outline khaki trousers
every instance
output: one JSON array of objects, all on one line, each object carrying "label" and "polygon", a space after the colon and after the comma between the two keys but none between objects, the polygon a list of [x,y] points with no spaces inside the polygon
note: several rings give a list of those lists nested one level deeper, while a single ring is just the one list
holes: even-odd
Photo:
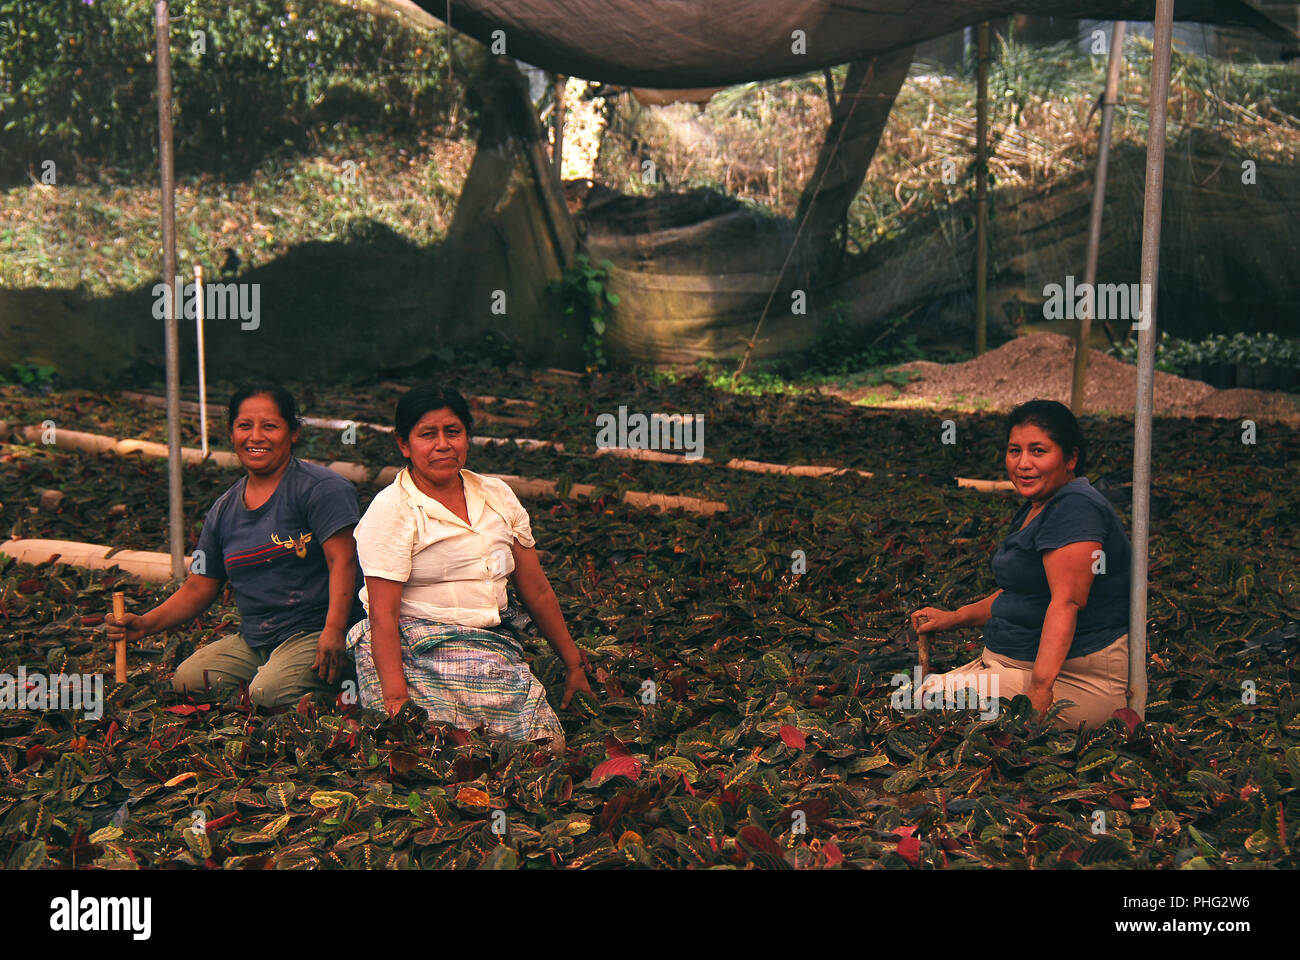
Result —
[{"label": "khaki trousers", "polygon": [[294,705],[307,693],[332,691],[337,688],[327,684],[311,669],[320,635],[320,631],[293,635],[273,648],[249,646],[239,634],[228,634],[203,646],[176,668],[172,685],[177,692],[202,692],[221,683],[237,684],[249,683],[250,699],[255,706],[270,707]]},{"label": "khaki trousers", "polygon": [[[1114,712],[1127,706],[1129,642],[1125,634],[1106,647],[1086,656],[1066,659],[1053,686],[1053,702],[1067,699],[1074,702],[1058,714],[1054,725],[1074,730],[1081,722],[1089,729],[1103,725]],[[1031,682],[1033,662],[1004,657],[985,648],[980,657],[946,674],[933,674],[920,685],[922,697],[928,690],[949,687],[953,689],[978,688],[1006,699],[1025,693]],[[997,686],[992,686],[995,677]]]}]

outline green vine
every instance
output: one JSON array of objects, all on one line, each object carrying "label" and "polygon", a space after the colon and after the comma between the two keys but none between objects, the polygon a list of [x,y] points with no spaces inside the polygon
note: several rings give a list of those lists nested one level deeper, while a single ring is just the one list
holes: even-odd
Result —
[{"label": "green vine", "polygon": [[585,331],[583,350],[588,372],[605,369],[608,364],[604,341],[609,308],[618,306],[620,298],[608,289],[608,273],[615,265],[607,259],[595,265],[586,254],[578,254],[564,276],[551,286],[552,293],[558,296],[566,317],[577,318]]}]

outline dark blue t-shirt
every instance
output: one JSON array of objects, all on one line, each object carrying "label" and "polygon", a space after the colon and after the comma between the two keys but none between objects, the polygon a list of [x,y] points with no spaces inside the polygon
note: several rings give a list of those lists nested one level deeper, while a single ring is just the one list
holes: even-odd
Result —
[{"label": "dark blue t-shirt", "polygon": [[[245,477],[228,489],[208,511],[197,545],[191,572],[232,582],[241,619],[241,634],[250,647],[276,645],[296,633],[320,631],[325,625],[329,604],[329,571],[321,543],[342,529],[358,522],[360,514],[355,490],[351,482],[324,467],[291,457],[277,488],[267,502],[253,511],[244,506]],[[364,616],[362,605],[355,595],[347,626],[351,626]],[[358,565],[356,589],[364,582]],[[200,549],[203,569],[197,569]]]},{"label": "dark blue t-shirt", "polygon": [[991,618],[984,627],[984,644],[990,651],[1012,659],[1035,661],[1043,625],[1051,594],[1041,552],[1082,541],[1098,541],[1104,554],[1104,573],[1095,572],[1085,608],[1078,613],[1075,636],[1066,658],[1085,656],[1107,646],[1128,632],[1131,548],[1120,519],[1111,504],[1083,477],[1076,477],[1059,490],[1023,530],[1019,529],[1032,505],[1027,501],[1012,520],[1010,533],[993,556],[992,567],[996,582],[1003,591],[992,603]]}]

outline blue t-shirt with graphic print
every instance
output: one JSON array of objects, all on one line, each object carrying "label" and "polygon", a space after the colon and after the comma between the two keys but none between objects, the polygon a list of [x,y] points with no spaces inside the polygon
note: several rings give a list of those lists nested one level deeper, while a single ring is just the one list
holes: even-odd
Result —
[{"label": "blue t-shirt with graphic print", "polygon": [[[266,503],[251,511],[244,505],[245,477],[228,489],[208,511],[197,545],[191,571],[220,580],[230,579],[241,618],[241,634],[249,647],[274,646],[297,633],[320,631],[325,625],[329,604],[329,570],[321,544],[343,528],[356,524],[360,517],[355,489],[351,482],[324,467],[291,457],[276,489]],[[347,627],[364,617],[363,609],[355,593]],[[363,583],[358,565],[356,580],[357,591]]]},{"label": "blue t-shirt with graphic print", "polygon": [[1027,661],[1036,660],[1043,624],[1051,594],[1041,552],[1082,541],[1099,541],[1104,555],[1104,573],[1095,573],[1085,608],[1078,613],[1075,636],[1066,658],[1085,656],[1109,645],[1128,632],[1131,547],[1114,507],[1083,477],[1076,477],[1063,486],[1024,529],[1019,529],[1032,505],[1027,501],[1012,520],[1010,535],[1001,543],[991,562],[996,583],[1004,591],[992,602],[991,618],[984,627],[984,644],[990,651],[1009,658]]}]

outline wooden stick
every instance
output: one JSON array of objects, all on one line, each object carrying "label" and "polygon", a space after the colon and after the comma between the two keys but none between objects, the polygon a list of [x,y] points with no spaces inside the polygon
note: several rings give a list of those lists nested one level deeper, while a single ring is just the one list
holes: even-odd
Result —
[{"label": "wooden stick", "polygon": [[[121,683],[127,682],[126,647],[125,635],[123,638],[115,642],[115,662],[116,682]],[[125,595],[123,591],[114,591],[112,597],[114,617],[120,624],[125,615]]]},{"label": "wooden stick", "polygon": [[918,661],[921,668],[922,682],[930,674],[930,661],[928,635],[918,633],[912,626],[909,618],[907,630],[909,638],[917,645],[918,655]]}]

